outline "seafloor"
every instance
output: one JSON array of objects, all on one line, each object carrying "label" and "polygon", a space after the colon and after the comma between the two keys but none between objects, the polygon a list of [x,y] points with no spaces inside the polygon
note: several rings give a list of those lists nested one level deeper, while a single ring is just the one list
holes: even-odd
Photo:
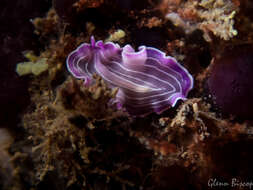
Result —
[{"label": "seafloor", "polygon": [[[248,0],[37,0],[2,0],[0,7],[0,56],[1,60],[0,83],[0,190],[40,190],[44,189],[65,190],[85,189],[90,190],[138,190],[236,189],[249,189],[253,188],[253,53],[253,1]],[[130,44],[136,49],[142,45],[155,47],[176,58],[194,77],[194,87],[189,93],[186,101],[178,101],[175,107],[169,108],[160,114],[152,113],[144,117],[133,117],[124,110],[117,110],[107,104],[115,96],[116,90],[112,89],[98,76],[94,76],[95,84],[85,88],[82,81],[71,76],[66,67],[66,57],[83,42],[89,42],[91,36],[98,40],[115,42],[122,46]]]}]

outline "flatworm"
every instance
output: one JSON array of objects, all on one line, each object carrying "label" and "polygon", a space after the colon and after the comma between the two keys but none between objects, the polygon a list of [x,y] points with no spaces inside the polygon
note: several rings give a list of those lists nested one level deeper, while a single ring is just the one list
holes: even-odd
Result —
[{"label": "flatworm", "polygon": [[130,45],[127,45],[122,48],[117,44],[110,42],[104,43],[100,41],[95,42],[94,38],[91,36],[91,44],[85,43],[81,44],[78,48],[69,55],[67,59],[67,68],[74,77],[84,80],[84,85],[89,85],[92,81],[92,75],[96,73],[102,77],[111,87],[118,87],[119,90],[116,96],[115,101],[124,107],[131,115],[138,116],[144,116],[152,112],[160,113],[172,106],[173,107],[179,99],[185,100],[188,93],[193,87],[193,79],[187,70],[176,61],[173,57],[167,56],[161,51],[152,47],[140,46],[137,53]]}]

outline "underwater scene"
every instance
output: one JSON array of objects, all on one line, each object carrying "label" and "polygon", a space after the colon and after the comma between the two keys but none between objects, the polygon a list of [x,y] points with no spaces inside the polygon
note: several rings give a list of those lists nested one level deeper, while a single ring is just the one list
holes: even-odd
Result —
[{"label": "underwater scene", "polygon": [[191,190],[249,190],[253,188],[253,0],[35,0],[0,0],[0,56],[1,60],[0,79],[0,190]]}]

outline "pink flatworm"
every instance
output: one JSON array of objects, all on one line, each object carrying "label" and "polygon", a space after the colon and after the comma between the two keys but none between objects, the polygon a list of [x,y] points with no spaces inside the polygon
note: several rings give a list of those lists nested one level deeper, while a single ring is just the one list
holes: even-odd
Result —
[{"label": "pink flatworm", "polygon": [[147,113],[155,112],[159,114],[170,107],[175,105],[179,99],[185,100],[188,93],[193,87],[193,79],[187,70],[176,61],[173,57],[167,56],[161,51],[152,47],[140,46],[137,52],[129,45],[127,45],[122,48],[117,44],[111,42],[103,43],[101,40],[96,42],[92,36],[91,40],[91,44],[85,43],[81,44],[78,48],[69,55],[67,59],[67,68],[73,76],[79,79],[83,79],[85,85],[89,85],[92,81],[92,75],[96,73],[102,77],[111,87],[118,87],[119,89],[115,101],[124,107],[131,115],[138,116],[143,116],[149,114]]}]

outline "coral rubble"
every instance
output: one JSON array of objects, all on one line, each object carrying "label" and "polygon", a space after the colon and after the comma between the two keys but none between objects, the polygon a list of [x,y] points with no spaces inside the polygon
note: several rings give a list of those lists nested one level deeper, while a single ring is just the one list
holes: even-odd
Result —
[{"label": "coral rubble", "polygon": [[233,37],[237,35],[237,31],[234,27],[234,18],[237,10],[237,6],[233,1],[227,0],[220,0],[216,1],[212,0],[188,0],[190,1],[183,2],[179,1],[175,7],[175,2],[171,1],[168,1],[168,10],[166,18],[172,21],[174,25],[182,27],[188,33],[189,33],[197,29],[203,30],[204,34],[204,38],[208,41],[212,40],[210,33],[223,39],[228,40]]}]

